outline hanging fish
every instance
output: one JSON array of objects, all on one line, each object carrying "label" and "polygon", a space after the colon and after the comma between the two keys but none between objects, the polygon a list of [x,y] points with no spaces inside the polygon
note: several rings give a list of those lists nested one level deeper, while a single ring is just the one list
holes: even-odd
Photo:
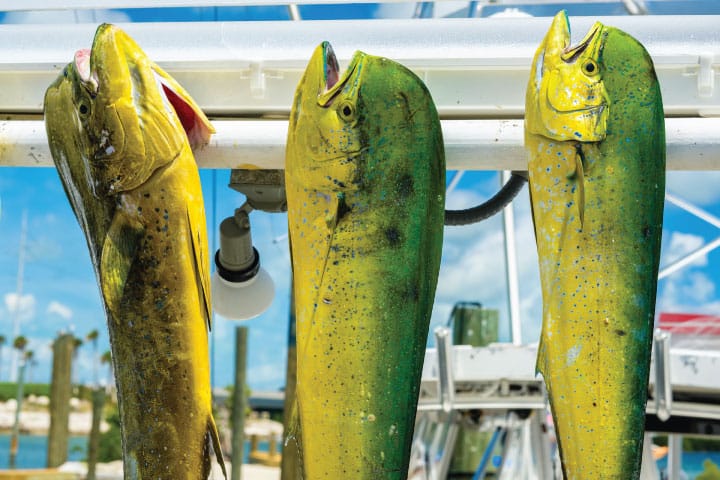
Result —
[{"label": "hanging fish", "polygon": [[537,365],[546,382],[566,479],[638,479],[640,469],[664,202],[665,164],[664,117],[660,91],[650,56],[639,42],[620,30],[596,22],[578,46],[570,46],[569,21],[564,11],[557,14],[534,59],[526,97],[525,141],[529,157],[529,178],[543,298],[543,322]]},{"label": "hanging fish", "polygon": [[210,446],[215,450],[219,464],[223,465],[218,433],[212,416],[207,335],[210,319],[209,263],[205,215],[198,172],[191,149],[205,144],[214,130],[203,113],[178,83],[151,61],[131,38],[115,26],[105,24],[98,27],[91,50],[81,50],[45,94],[45,120],[50,149],[71,205],[85,234],[103,297],[107,317],[119,400],[125,479],[207,479],[211,465]]},{"label": "hanging fish", "polygon": [[439,120],[429,92],[418,77],[394,61],[357,52],[343,75],[330,45],[324,42],[315,50],[296,92],[289,125],[286,162],[286,183],[297,324],[297,405],[302,435],[302,459],[305,479],[348,479],[359,480],[406,479],[427,334],[440,263],[444,209],[445,170],[443,144]]}]

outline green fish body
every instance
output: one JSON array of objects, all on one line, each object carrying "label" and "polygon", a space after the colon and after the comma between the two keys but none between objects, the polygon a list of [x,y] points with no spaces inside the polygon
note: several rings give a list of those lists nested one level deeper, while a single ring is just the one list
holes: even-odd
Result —
[{"label": "green fish body", "polygon": [[537,367],[546,382],[566,480],[608,479],[639,479],[663,216],[665,172],[664,117],[660,91],[651,59],[639,42],[622,31],[596,23],[578,47],[569,46],[569,24],[565,12],[559,12],[535,57],[527,91],[525,124],[530,189],[540,269],[543,304],[543,322]]},{"label": "green fish body", "polygon": [[106,309],[119,400],[125,479],[207,479],[211,465],[210,450],[211,443],[222,466],[217,430],[212,416],[207,335],[210,318],[209,264],[205,216],[198,172],[190,147],[206,143],[213,128],[192,99],[175,81],[152,62],[129,36],[111,24],[98,27],[91,51],[81,50],[45,94],[45,121],[51,152],[71,204],[86,237]]},{"label": "green fish body", "polygon": [[440,263],[444,210],[445,166],[441,131],[435,107],[425,85],[411,72],[394,61],[357,52],[343,76],[339,75],[337,61],[328,43],[318,46],[296,91],[288,135],[286,163],[286,184],[297,325],[297,406],[302,434],[303,479],[366,480],[406,479],[427,334]]}]

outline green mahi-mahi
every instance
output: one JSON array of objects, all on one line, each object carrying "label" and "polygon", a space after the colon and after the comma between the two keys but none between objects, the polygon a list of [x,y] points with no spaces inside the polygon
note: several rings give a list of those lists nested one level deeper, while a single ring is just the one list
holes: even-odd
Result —
[{"label": "green mahi-mahi", "polygon": [[443,228],[445,171],[442,137],[436,110],[426,87],[414,74],[394,61],[357,52],[342,77],[330,45],[324,42],[315,51],[296,92],[289,125],[286,162],[286,183],[297,323],[297,397],[302,436],[302,460],[305,479],[348,479],[361,480],[406,479],[427,334],[439,268]]},{"label": "green mahi-mahi", "polygon": [[129,36],[115,26],[104,24],[97,29],[91,51],[81,50],[45,94],[45,121],[51,152],[74,212],[86,236],[106,310],[119,399],[125,479],[207,479],[211,463],[210,450],[212,444],[222,466],[217,430],[212,416],[207,335],[210,318],[209,264],[205,214],[198,173],[191,149],[206,143],[213,129],[203,113],[178,83],[152,62]]},{"label": "green mahi-mahi", "polygon": [[565,12],[559,12],[536,54],[527,90],[525,126],[530,188],[540,269],[543,303],[543,323],[537,365],[547,384],[565,477],[569,480],[605,479],[626,480],[639,478],[664,203],[665,155],[663,108],[652,60],[639,42],[622,31],[596,23],[578,46],[571,46],[568,20]]}]

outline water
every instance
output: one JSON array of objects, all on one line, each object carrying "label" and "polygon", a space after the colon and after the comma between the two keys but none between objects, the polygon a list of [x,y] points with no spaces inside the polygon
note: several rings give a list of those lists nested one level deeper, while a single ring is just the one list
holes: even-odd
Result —
[{"label": "water", "polygon": [[[16,461],[16,468],[42,468],[46,467],[47,455],[47,437],[43,435],[19,435],[19,446]],[[71,436],[69,440],[68,453],[68,461],[81,461],[86,459],[87,455],[87,436]],[[5,469],[9,468],[9,455],[10,435],[0,435],[0,469]]]},{"label": "water", "polygon": [[[20,435],[18,454],[16,458],[16,468],[45,468],[47,456],[47,437],[42,435]],[[68,461],[85,461],[87,458],[87,442],[88,440],[86,436],[71,436],[69,441],[68,456]],[[10,435],[4,434],[0,436],[0,470],[9,468],[9,453]],[[258,450],[265,452],[269,451],[269,443],[266,441],[258,441]],[[244,461],[247,462],[250,449],[250,442],[246,440],[244,451]]]},{"label": "water", "polygon": [[[706,459],[712,460],[716,465],[720,466],[720,452],[683,452],[682,459],[682,470],[687,476],[688,480],[693,480],[704,470],[703,463]],[[667,456],[658,461],[658,468],[662,471],[667,468]]]}]

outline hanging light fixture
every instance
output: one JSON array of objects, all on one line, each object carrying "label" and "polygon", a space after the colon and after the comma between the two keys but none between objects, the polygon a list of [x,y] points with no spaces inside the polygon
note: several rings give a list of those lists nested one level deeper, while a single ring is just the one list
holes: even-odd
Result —
[{"label": "hanging light fixture", "polygon": [[286,210],[283,170],[232,170],[230,187],[246,195],[246,202],[239,208],[235,210],[234,215],[224,219],[219,226],[220,247],[215,256],[215,270],[211,279],[213,306],[216,313],[228,319],[245,320],[256,317],[269,308],[274,297],[274,283],[267,271],[261,267],[260,256],[252,241],[249,213],[255,209],[270,212],[281,212]]}]

